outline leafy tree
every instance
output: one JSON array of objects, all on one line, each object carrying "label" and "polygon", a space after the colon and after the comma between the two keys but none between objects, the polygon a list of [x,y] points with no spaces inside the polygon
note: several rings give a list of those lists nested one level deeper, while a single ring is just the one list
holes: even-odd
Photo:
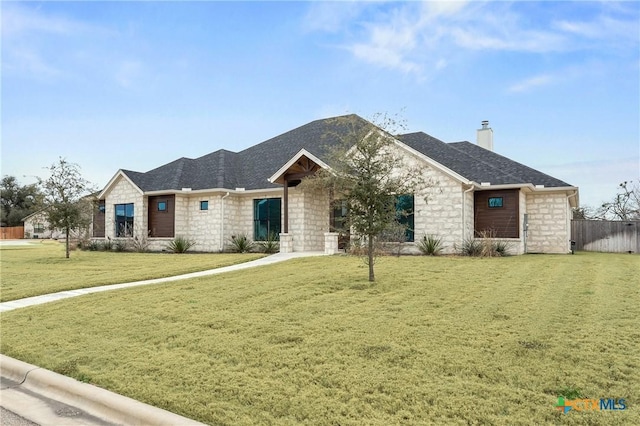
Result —
[{"label": "leafy tree", "polygon": [[596,219],[621,220],[640,220],[640,184],[636,181],[624,181],[618,185],[618,192],[610,202],[603,203],[597,210],[594,215]]},{"label": "leafy tree", "polygon": [[38,179],[44,195],[44,213],[51,227],[63,230],[65,234],[66,244],[66,258],[70,257],[69,240],[71,231],[87,227],[91,222],[93,203],[86,197],[94,190],[90,183],[81,176],[79,164],[69,163],[65,158],[60,158],[57,162],[48,167],[51,176],[47,180]]},{"label": "leafy tree", "polygon": [[339,117],[335,119],[342,130],[339,134],[330,135],[342,141],[329,155],[329,169],[321,169],[313,175],[303,179],[303,188],[320,188],[330,191],[335,198],[346,201],[348,211],[347,224],[355,233],[366,238],[366,259],[369,269],[369,281],[375,281],[374,265],[376,241],[397,220],[396,199],[398,195],[412,194],[421,186],[426,186],[427,182],[419,168],[407,165],[405,161],[396,148],[392,132],[404,125],[395,118],[379,114],[374,117],[372,125],[363,125],[362,121],[352,116]]},{"label": "leafy tree", "polygon": [[6,175],[2,179],[0,186],[0,213],[2,226],[20,226],[23,218],[37,211],[38,205],[42,199],[42,194],[36,184],[25,185],[23,186],[18,183],[17,179],[13,176]]}]

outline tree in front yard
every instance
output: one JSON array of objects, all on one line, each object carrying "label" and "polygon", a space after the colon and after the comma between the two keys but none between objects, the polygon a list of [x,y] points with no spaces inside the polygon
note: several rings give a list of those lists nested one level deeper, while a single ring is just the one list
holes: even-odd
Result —
[{"label": "tree in front yard", "polygon": [[393,132],[403,125],[396,119],[383,114],[373,118],[373,125],[366,125],[350,116],[336,118],[338,126],[345,131],[332,135],[340,140],[341,144],[329,156],[329,169],[321,169],[313,175],[303,179],[303,187],[312,188],[320,188],[330,191],[335,199],[340,199],[346,201],[348,213],[346,226],[366,240],[365,252],[369,270],[369,281],[375,281],[374,265],[376,240],[399,218],[396,206],[397,196],[412,194],[418,189],[427,186],[427,182],[419,168],[406,164],[395,145]]},{"label": "tree in front yard", "polygon": [[93,203],[86,198],[94,190],[91,184],[81,176],[79,165],[69,162],[61,157],[57,162],[48,167],[50,175],[46,180],[39,179],[39,184],[44,195],[44,213],[52,229],[56,228],[65,231],[66,259],[70,256],[69,240],[71,231],[78,230],[88,227],[91,222]]}]

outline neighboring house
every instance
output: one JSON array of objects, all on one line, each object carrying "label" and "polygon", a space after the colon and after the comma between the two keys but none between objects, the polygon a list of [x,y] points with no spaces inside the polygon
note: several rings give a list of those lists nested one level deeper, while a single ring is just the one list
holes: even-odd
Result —
[{"label": "neighboring house", "polygon": [[[337,249],[337,236],[332,231],[343,221],[346,213],[339,204],[331,206],[329,194],[298,188],[301,179],[328,165],[327,152],[338,143],[350,126],[364,126],[372,124],[354,114],[336,119],[317,120],[239,152],[220,150],[195,159],[181,158],[145,173],[119,170],[99,195],[99,208],[94,217],[94,238],[148,237],[152,249],[162,249],[174,236],[184,236],[195,240],[199,251],[222,251],[232,236],[244,233],[254,240],[263,240],[271,233],[280,235],[281,251],[299,251],[322,250],[332,253]],[[442,237],[450,253],[466,239],[477,237],[487,231],[497,238],[509,241],[514,255],[526,252],[565,253],[570,251],[570,230],[571,208],[578,206],[578,188],[493,152],[493,130],[485,122],[478,132],[478,145],[467,142],[445,143],[422,132],[395,136],[395,146],[407,164],[421,165],[425,177],[438,184],[401,197],[404,209],[413,212],[403,220],[413,229],[408,236],[417,240],[427,233]]]},{"label": "neighboring house", "polygon": [[29,215],[22,219],[24,223],[24,238],[48,239],[52,238],[55,239],[64,237],[64,233],[62,231],[55,229],[54,230],[50,229],[50,225],[43,210],[40,210]]},{"label": "neighboring house", "polygon": [[[46,208],[29,215],[22,219],[24,226],[24,237],[38,239],[62,239],[66,238],[65,231],[57,228],[52,229],[45,212]],[[85,238],[93,233],[95,236],[95,230],[98,225],[92,224],[89,226],[84,226],[79,229],[73,229],[70,233],[71,238]],[[86,196],[81,199],[82,202],[91,203],[92,208],[97,192]],[[83,214],[86,214],[87,223],[90,223],[92,219],[90,209]]]}]

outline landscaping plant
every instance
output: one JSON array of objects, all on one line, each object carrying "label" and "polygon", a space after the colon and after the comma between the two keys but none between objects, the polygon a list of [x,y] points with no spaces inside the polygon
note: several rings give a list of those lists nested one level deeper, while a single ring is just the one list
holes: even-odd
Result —
[{"label": "landscaping plant", "polygon": [[185,253],[195,246],[196,242],[186,237],[182,236],[176,236],[173,240],[168,243],[167,248],[171,252],[180,254]]}]

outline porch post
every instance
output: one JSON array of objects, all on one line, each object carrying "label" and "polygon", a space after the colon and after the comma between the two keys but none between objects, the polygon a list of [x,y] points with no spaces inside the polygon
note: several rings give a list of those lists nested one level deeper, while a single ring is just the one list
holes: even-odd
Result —
[{"label": "porch post", "polygon": [[288,232],[288,182],[286,174],[284,176],[284,206],[283,229],[283,233],[287,234]]}]

